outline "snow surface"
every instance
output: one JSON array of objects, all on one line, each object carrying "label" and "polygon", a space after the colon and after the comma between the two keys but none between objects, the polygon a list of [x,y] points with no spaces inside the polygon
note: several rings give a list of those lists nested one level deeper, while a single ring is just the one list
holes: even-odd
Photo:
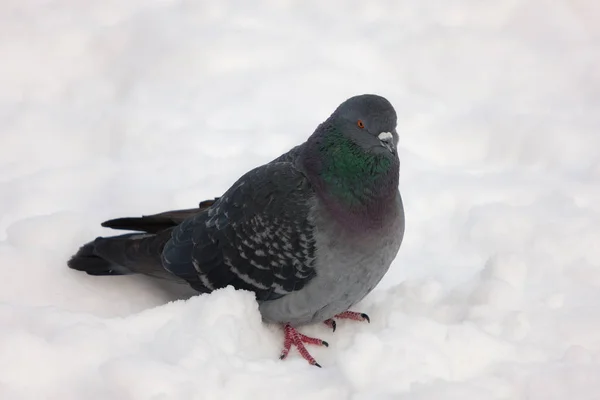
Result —
[{"label": "snow surface", "polygon": [[[600,3],[595,0],[532,0],[242,1],[2,0],[0,12],[0,399],[233,399],[254,398],[319,399],[526,399],[531,400],[600,399],[600,24]],[[92,277],[67,269],[64,262],[84,241],[109,232],[98,225],[104,219],[192,206],[220,194],[246,170],[274,158],[302,140],[345,98],[369,91],[387,96],[398,110],[401,145],[401,187],[407,214],[406,239],[388,277],[357,309],[369,313],[372,324],[340,322],[334,334],[324,326],[308,326],[303,332],[326,339],[331,348],[310,348],[324,368],[311,367],[294,352],[287,361],[278,361],[283,335],[278,327],[263,325],[251,294],[228,289],[188,299],[189,292],[139,277]]]}]

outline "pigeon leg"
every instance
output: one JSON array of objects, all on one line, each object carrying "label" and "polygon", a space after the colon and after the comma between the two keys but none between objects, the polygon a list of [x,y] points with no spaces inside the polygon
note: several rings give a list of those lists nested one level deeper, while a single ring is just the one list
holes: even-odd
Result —
[{"label": "pigeon leg", "polygon": [[335,316],[334,318],[343,319],[348,319],[358,321],[366,321],[370,323],[370,319],[368,315],[364,313],[348,311],[346,311]]},{"label": "pigeon leg", "polygon": [[321,367],[311,355],[304,345],[304,343],[328,347],[328,343],[320,339],[307,336],[300,333],[289,324],[285,324],[284,329],[285,338],[284,341],[284,347],[280,356],[280,359],[285,359],[288,355],[292,345],[294,345],[298,350],[301,356],[312,365],[319,367]]}]

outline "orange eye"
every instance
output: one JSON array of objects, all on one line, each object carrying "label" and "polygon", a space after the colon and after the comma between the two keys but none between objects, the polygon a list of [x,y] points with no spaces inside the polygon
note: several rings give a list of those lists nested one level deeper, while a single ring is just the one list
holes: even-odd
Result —
[{"label": "orange eye", "polygon": [[365,127],[363,122],[361,121],[363,120],[358,120],[357,122],[357,126],[362,129]]}]

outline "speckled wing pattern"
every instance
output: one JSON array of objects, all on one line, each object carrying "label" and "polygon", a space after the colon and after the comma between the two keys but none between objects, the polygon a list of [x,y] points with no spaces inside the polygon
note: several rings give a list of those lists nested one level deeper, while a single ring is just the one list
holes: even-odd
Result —
[{"label": "speckled wing pattern", "polygon": [[207,292],[230,285],[255,292],[259,301],[273,300],[293,291],[299,290],[315,276],[314,264],[315,254],[314,226],[308,217],[314,193],[306,177],[289,162],[274,161],[247,173],[241,178],[205,212],[186,220],[173,230],[172,237],[165,246],[162,256],[164,267],[175,275],[188,281],[192,287],[201,292]]}]

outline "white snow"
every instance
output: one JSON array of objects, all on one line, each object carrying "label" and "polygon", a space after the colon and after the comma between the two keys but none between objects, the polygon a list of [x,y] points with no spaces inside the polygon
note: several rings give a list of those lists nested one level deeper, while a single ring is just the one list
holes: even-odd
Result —
[{"label": "white snow", "polygon": [[[3,0],[0,9],[0,399],[240,399],[244,398],[329,399],[510,399],[547,400],[600,398],[600,17],[600,3],[594,0],[523,0],[251,1],[147,1]],[[279,327],[263,325],[251,294],[227,289],[187,299],[190,292],[140,277],[93,277],[67,269],[65,261],[84,241],[109,232],[98,225],[104,219],[189,207],[220,194],[246,170],[274,158],[302,140],[346,97],[367,92],[383,94],[395,105],[399,115],[401,186],[407,214],[407,232],[399,255],[382,284],[356,308],[371,315],[371,324],[340,321],[334,334],[325,325],[307,327],[303,333],[327,339],[331,347],[310,349],[324,368],[311,367],[294,352],[287,361],[277,360],[283,339]]]}]

